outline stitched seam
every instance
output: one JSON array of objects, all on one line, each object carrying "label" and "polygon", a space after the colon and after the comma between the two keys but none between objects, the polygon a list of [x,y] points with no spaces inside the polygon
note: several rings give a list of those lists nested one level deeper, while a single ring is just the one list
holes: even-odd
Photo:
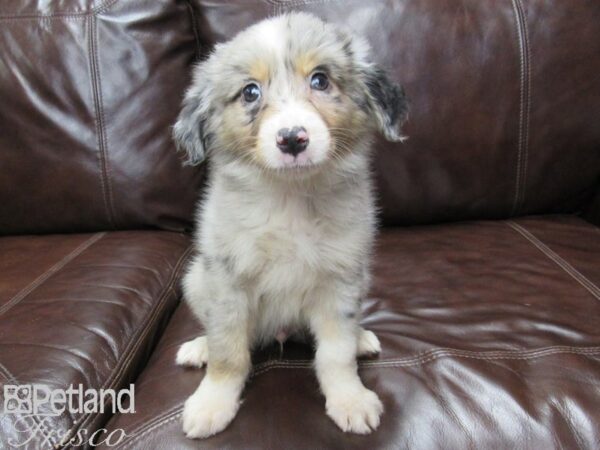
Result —
[{"label": "stitched seam", "polygon": [[[574,354],[588,356],[593,356],[600,353],[600,347],[581,348],[573,347],[557,347],[559,346],[524,352],[488,352],[491,353],[505,353],[505,356],[485,356],[477,352],[467,352],[455,351],[458,353],[451,356],[482,360],[487,361],[504,360],[531,360],[556,354]],[[173,410],[158,417],[141,428],[129,437],[134,438],[136,443],[139,443],[141,439],[148,437],[150,433],[163,426],[179,418],[183,409],[183,405],[179,405]],[[450,355],[452,352],[446,351],[444,354],[432,355],[424,359],[406,364],[396,360],[365,362],[359,362],[359,368],[384,368],[407,367],[427,363]],[[256,375],[267,372],[272,369],[280,368],[287,369],[305,369],[312,368],[312,365],[304,360],[303,365],[274,364],[254,373]],[[130,446],[134,442],[128,438],[119,448],[124,449]]]},{"label": "stitched seam", "polygon": [[283,11],[281,5],[280,5],[275,1],[277,0],[262,0],[269,5],[270,16],[276,16],[282,14]]},{"label": "stitched seam", "polygon": [[519,206],[520,209],[524,205],[527,186],[526,182],[527,178],[529,155],[530,118],[531,104],[532,104],[531,95],[532,88],[531,85],[532,75],[531,77],[532,57],[527,20],[527,16],[523,5],[522,0],[518,0],[522,11],[524,30],[525,44],[527,59],[527,99],[525,115],[525,135],[523,169],[523,182],[521,203]]},{"label": "stitched seam", "polygon": [[148,437],[150,433],[156,429],[165,425],[168,423],[178,419],[182,411],[182,405],[178,405],[167,413],[162,415],[138,429],[131,434],[127,434],[127,439],[119,444],[117,448],[124,449],[131,447],[132,444],[136,443],[139,436],[143,436]]},{"label": "stitched seam", "polygon": [[267,0],[267,3],[277,6],[281,8],[292,7],[296,7],[305,5],[324,4],[330,3],[334,1],[339,1],[337,0]]},{"label": "stitched seam", "polygon": [[98,123],[100,114],[98,108],[98,95],[96,85],[96,74],[94,52],[94,40],[93,36],[95,33],[95,17],[90,16],[88,21],[89,35],[88,48],[90,67],[90,73],[92,85],[92,91],[95,114],[95,123],[98,148],[98,155],[100,170],[100,181],[105,211],[110,220],[110,214],[107,199],[106,187],[104,182],[103,169],[103,156],[101,148],[102,144],[101,145],[100,127]]},{"label": "stitched seam", "polygon": [[105,0],[104,3],[99,4],[99,5],[91,10],[91,13],[96,14],[100,14],[105,12],[115,4],[116,4],[118,0]]},{"label": "stitched seam", "polygon": [[98,155],[100,171],[100,181],[105,209],[108,221],[111,227],[115,230],[114,213],[112,202],[112,188],[109,180],[106,141],[106,135],[104,125],[104,114],[102,104],[102,97],[98,67],[98,60],[96,36],[97,32],[97,21],[95,15],[89,16],[89,36],[88,47],[90,63],[90,69],[95,116],[95,120],[98,150]]},{"label": "stitched seam", "polygon": [[531,98],[531,56],[530,43],[527,18],[522,0],[517,0],[517,5],[521,15],[521,19],[524,42],[525,58],[526,69],[525,70],[525,83],[524,87],[526,91],[525,99],[524,122],[523,148],[522,161],[521,186],[519,202],[517,212],[521,209],[524,203],[527,186],[527,171],[528,165],[530,122]]},{"label": "stitched seam", "polygon": [[568,274],[587,290],[597,299],[600,300],[600,289],[591,281],[569,263],[522,226],[512,221],[507,221],[508,225],[524,237],[550,259],[560,267]]},{"label": "stitched seam", "polygon": [[160,414],[159,416],[155,417],[148,422],[143,423],[136,429],[127,437],[134,437],[141,433],[142,434],[146,432],[148,428],[152,428],[156,421],[161,421],[167,418],[179,413],[181,411],[183,404],[178,404],[171,408],[167,411]]},{"label": "stitched seam", "polygon": [[337,0],[266,0],[271,6],[272,11],[274,15],[279,15],[284,13],[292,9],[304,6],[314,5],[321,4],[327,4]]},{"label": "stitched seam", "polygon": [[91,38],[94,40],[95,62],[97,86],[99,97],[100,122],[102,137],[102,147],[104,155],[104,175],[106,179],[106,184],[108,188],[108,196],[110,211],[110,219],[113,226],[115,226],[116,218],[114,197],[111,176],[111,170],[108,143],[108,134],[106,130],[106,122],[104,110],[104,103],[102,86],[101,73],[99,67],[99,56],[97,40],[98,36],[97,19],[94,15],[94,32]]},{"label": "stitched seam", "polygon": [[513,202],[510,215],[514,215],[518,204],[520,187],[520,176],[522,152],[523,117],[524,111],[524,50],[522,32],[520,25],[519,13],[517,9],[516,0],[511,0],[516,22],[518,37],[520,68],[520,79],[519,77],[520,87],[519,96],[520,96],[518,137],[515,186]]},{"label": "stitched seam", "polygon": [[[0,372],[4,377],[6,382],[18,384],[15,376],[1,363],[0,364]],[[7,383],[2,383],[5,384]]]},{"label": "stitched seam", "polygon": [[584,349],[560,349],[562,348],[549,349],[545,351],[533,352],[529,354],[518,354],[502,353],[486,355],[474,353],[455,351],[451,351],[441,352],[421,358],[416,358],[410,361],[399,359],[393,360],[366,362],[358,367],[363,368],[392,367],[409,367],[422,364],[442,358],[451,357],[489,361],[502,360],[517,360],[528,361],[537,359],[548,356],[559,354],[571,354],[587,356],[592,356],[600,354],[600,347]]},{"label": "stitched seam", "polygon": [[[106,380],[101,389],[105,389],[119,379],[124,371],[129,365],[130,361],[137,355],[136,351],[152,327],[157,317],[159,317],[170,293],[175,293],[173,286],[175,282],[179,279],[179,275],[188,257],[193,250],[193,246],[189,246],[183,253],[175,265],[170,280],[167,284],[159,300],[155,309],[150,311],[145,321],[131,340],[120,361],[115,368],[112,374]],[[91,414],[84,414],[74,421],[72,427],[53,446],[56,448],[63,448],[76,430],[85,426],[94,416]]]},{"label": "stitched seam", "polygon": [[518,37],[520,65],[520,101],[519,120],[518,143],[518,150],[516,168],[516,176],[514,197],[510,215],[512,216],[516,215],[520,208],[524,198],[525,182],[525,175],[524,171],[527,155],[529,108],[528,104],[530,101],[528,88],[530,84],[529,59],[529,54],[527,30],[524,13],[520,0],[511,0],[516,21]]},{"label": "stitched seam", "polygon": [[[413,357],[375,361],[360,361],[358,365],[360,369],[395,367],[409,367],[422,364],[442,358],[451,357],[492,361],[495,360],[522,360],[526,361],[556,354],[574,354],[588,356],[592,356],[600,353],[600,347],[586,348],[563,348],[557,347],[537,351],[525,352],[489,352],[489,354],[482,353],[447,349],[439,349],[417,357]],[[313,367],[311,362],[306,361],[298,364],[288,364],[285,362],[274,362],[257,370],[253,371],[252,377],[276,368],[283,369],[305,369]]]},{"label": "stitched seam", "polygon": [[[415,362],[446,355],[477,358],[481,359],[492,358],[503,358],[526,359],[532,357],[536,357],[558,352],[570,352],[581,354],[595,353],[600,352],[600,347],[552,346],[530,350],[506,351],[501,350],[497,351],[474,351],[446,348],[440,348],[431,350],[418,354],[401,358],[371,361],[358,361],[359,367],[367,367],[371,365],[392,364],[406,364],[411,365]],[[264,369],[272,366],[299,367],[308,367],[312,364],[312,360],[275,360],[262,363],[254,367],[252,375],[259,373]]]},{"label": "stitched seam", "polygon": [[102,232],[93,235],[77,247],[37,278],[15,295],[5,304],[0,309],[0,315],[4,314],[7,311],[25,298],[54,274],[63,268],[67,264],[84,251],[103,237],[104,237],[106,233]]},{"label": "stitched seam", "polygon": [[195,11],[194,6],[190,0],[186,0],[186,4],[190,15],[191,16],[192,28],[194,36],[196,49],[195,59],[198,60],[200,57],[201,52],[200,35],[198,28],[197,20]]},{"label": "stitched seam", "polygon": [[131,447],[132,444],[139,442],[139,438],[144,437],[144,439],[148,438],[152,432],[160,428],[169,423],[179,419],[182,414],[182,408],[183,407],[179,406],[177,411],[174,412],[177,413],[169,417],[165,417],[160,421],[153,424],[154,425],[145,430],[140,434],[134,434],[130,436],[128,434],[128,439],[117,447],[118,448],[125,449]]},{"label": "stitched seam", "polygon": [[253,368],[249,376],[249,380],[260,374],[270,369],[275,367],[290,368],[309,368],[313,366],[313,362],[310,360],[299,360],[295,361],[285,360],[273,361],[269,361],[259,364]]},{"label": "stitched seam", "polygon": [[58,13],[43,15],[32,14],[14,15],[4,15],[0,16],[0,21],[32,20],[39,19],[43,20],[60,19],[85,19],[88,15],[96,13],[96,14],[104,12],[117,2],[119,0],[105,0],[104,2],[89,11],[75,13]]}]

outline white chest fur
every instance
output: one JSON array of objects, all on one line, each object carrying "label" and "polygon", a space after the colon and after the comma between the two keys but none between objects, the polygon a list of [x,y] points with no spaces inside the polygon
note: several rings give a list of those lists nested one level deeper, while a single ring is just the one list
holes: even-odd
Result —
[{"label": "white chest fur", "polygon": [[274,336],[281,327],[293,327],[302,322],[303,311],[311,301],[318,301],[317,290],[333,280],[355,280],[363,275],[369,256],[374,230],[374,210],[368,176],[328,185],[309,185],[303,189],[286,183],[277,184],[262,182],[257,177],[244,184],[223,175],[213,179],[202,209],[200,226],[199,245],[201,253],[212,260],[220,261],[227,267],[229,282],[241,286],[246,292],[258,335],[265,338]]},{"label": "white chest fur", "polygon": [[362,263],[368,254],[373,231],[373,212],[372,201],[368,184],[354,183],[348,186],[300,191],[292,186],[280,185],[264,185],[256,182],[242,190],[223,179],[215,181],[204,207],[201,240],[202,250],[208,254],[227,258],[238,276],[246,278],[267,290],[277,293],[289,292],[316,284],[321,277],[347,271]]}]

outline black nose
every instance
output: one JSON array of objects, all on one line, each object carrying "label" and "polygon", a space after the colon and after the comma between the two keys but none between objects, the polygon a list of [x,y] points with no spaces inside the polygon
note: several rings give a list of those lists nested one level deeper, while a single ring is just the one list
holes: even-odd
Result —
[{"label": "black nose", "polygon": [[277,134],[277,147],[284,153],[295,156],[305,150],[309,142],[308,133],[304,127],[295,127],[291,129],[286,128],[280,129]]}]

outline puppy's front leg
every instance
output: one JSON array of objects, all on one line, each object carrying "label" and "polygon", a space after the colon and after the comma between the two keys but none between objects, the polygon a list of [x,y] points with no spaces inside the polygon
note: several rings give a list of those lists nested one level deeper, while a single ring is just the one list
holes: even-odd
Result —
[{"label": "puppy's front leg", "polygon": [[320,305],[310,319],[311,327],[316,339],[317,346],[315,358],[316,373],[322,390],[326,398],[326,412],[343,431],[361,434],[367,434],[378,427],[383,409],[383,405],[375,393],[364,387],[358,375],[356,357],[360,329],[357,323],[355,311],[344,311],[344,307],[339,298],[333,299],[325,297],[320,300]]},{"label": "puppy's front leg", "polygon": [[204,438],[220,432],[233,420],[239,408],[241,393],[251,366],[248,336],[248,303],[245,294],[240,290],[227,286],[221,286],[219,297],[215,300],[208,316],[207,330],[208,356],[207,372],[199,387],[185,403],[183,415],[183,429],[188,438]]}]

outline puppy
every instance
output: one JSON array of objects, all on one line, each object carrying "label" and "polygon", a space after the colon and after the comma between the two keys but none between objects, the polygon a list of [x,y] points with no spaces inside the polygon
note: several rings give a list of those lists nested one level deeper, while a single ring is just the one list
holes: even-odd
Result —
[{"label": "puppy", "polygon": [[384,72],[371,61],[367,42],[311,15],[296,13],[272,18],[253,25],[225,44],[217,45],[212,54],[195,68],[193,80],[174,128],[174,139],[195,165],[207,157],[210,164],[208,187],[197,217],[196,254],[183,280],[184,297],[206,329],[206,334],[182,345],[177,355],[178,365],[207,366],[207,373],[197,390],[186,401],[183,414],[183,430],[189,438],[203,438],[222,431],[234,418],[240,405],[240,396],[251,367],[251,349],[302,329],[310,331],[316,341],[315,370],[326,401],[326,412],[343,431],[366,434],[378,427],[384,407],[375,393],[364,387],[357,373],[356,356],[380,352],[377,336],[359,326],[360,303],[369,286],[369,261],[376,223],[369,162],[372,133],[376,128],[390,141],[400,141],[399,127],[407,116],[407,103],[402,89],[389,81]]}]

